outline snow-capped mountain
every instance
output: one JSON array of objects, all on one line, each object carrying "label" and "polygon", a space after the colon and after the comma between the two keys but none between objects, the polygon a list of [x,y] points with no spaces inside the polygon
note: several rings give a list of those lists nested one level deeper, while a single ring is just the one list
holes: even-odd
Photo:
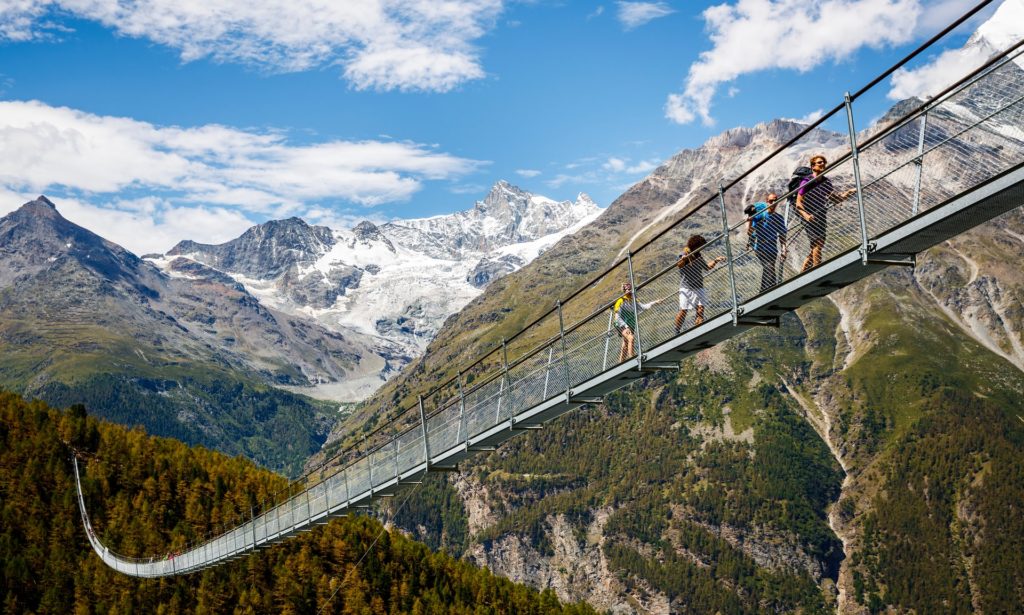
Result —
[{"label": "snow-capped mountain", "polygon": [[385,379],[423,350],[448,316],[460,310],[492,281],[522,267],[558,241],[594,220],[602,210],[585,193],[573,201],[557,201],[527,192],[500,180],[485,198],[466,211],[428,218],[397,221],[377,226],[367,220],[348,230],[309,225],[299,218],[271,221],[251,228],[235,240],[214,246],[184,240],[166,254],[146,257],[172,275],[194,276],[196,262],[234,279],[269,308],[298,316],[311,317],[337,332],[353,331],[381,339],[379,348],[387,350],[382,373],[330,385],[330,396],[357,400],[373,391]]}]

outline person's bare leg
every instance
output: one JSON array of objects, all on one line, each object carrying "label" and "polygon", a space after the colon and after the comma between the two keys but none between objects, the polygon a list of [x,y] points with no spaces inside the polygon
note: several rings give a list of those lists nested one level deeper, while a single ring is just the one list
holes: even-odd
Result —
[{"label": "person's bare leg", "polygon": [[821,264],[823,247],[823,242],[818,242],[812,247],[811,254],[813,258],[813,266],[816,267]]},{"label": "person's bare leg", "polygon": [[676,333],[679,333],[681,329],[687,313],[687,310],[679,310],[675,318],[675,329]]},{"label": "person's bare leg", "polygon": [[704,319],[704,306],[699,304],[696,308],[695,326],[698,326],[703,323]]},{"label": "person's bare leg", "polygon": [[622,343],[620,349],[619,362],[621,363],[633,355],[633,348],[634,340],[632,332],[627,328],[622,334]]},{"label": "person's bare leg", "polygon": [[803,262],[801,272],[805,272],[813,266],[813,247],[811,251],[808,255]]}]

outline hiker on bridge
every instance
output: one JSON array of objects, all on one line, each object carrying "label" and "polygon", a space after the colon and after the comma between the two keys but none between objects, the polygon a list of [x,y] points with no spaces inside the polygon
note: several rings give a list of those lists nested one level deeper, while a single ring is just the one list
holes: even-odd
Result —
[{"label": "hiker on bridge", "polygon": [[780,252],[783,262],[786,256],[786,225],[783,216],[776,212],[778,196],[774,192],[768,194],[765,201],[756,203],[744,210],[748,217],[747,232],[749,245],[756,255],[762,268],[760,291],[764,292],[775,286],[777,282],[777,263]]},{"label": "hiker on bridge", "polygon": [[830,179],[823,174],[828,162],[823,155],[818,154],[811,157],[810,164],[812,175],[803,179],[797,192],[795,206],[798,213],[804,222],[811,250],[802,265],[802,272],[820,265],[827,234],[827,217],[829,207],[833,204],[838,204],[856,192],[855,188],[837,194]]},{"label": "hiker on bridge", "polygon": [[[615,302],[613,306],[614,318],[614,325],[622,340],[618,362],[622,362],[636,354],[635,343],[638,312],[651,308],[655,303],[644,304],[634,300],[632,284],[625,282],[622,286],[623,294]],[[634,312],[634,303],[636,308]]]},{"label": "hiker on bridge", "polygon": [[681,331],[682,325],[689,310],[694,309],[696,314],[694,326],[698,326],[704,322],[704,306],[708,301],[704,285],[704,273],[726,260],[725,256],[720,256],[707,262],[699,252],[707,242],[702,235],[697,234],[690,237],[676,264],[680,277],[679,302],[680,308],[675,319],[675,330],[677,334]]}]

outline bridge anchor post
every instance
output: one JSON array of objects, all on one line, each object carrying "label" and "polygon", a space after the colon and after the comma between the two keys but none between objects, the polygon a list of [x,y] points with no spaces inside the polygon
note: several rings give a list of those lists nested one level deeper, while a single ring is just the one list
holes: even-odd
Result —
[{"label": "bridge anchor post", "polygon": [[868,240],[868,234],[860,170],[856,136],[852,106],[852,99],[849,92],[844,93],[844,104],[847,112],[849,140],[851,147],[851,154],[861,235],[861,245],[860,252],[863,266],[868,264],[868,256],[871,250]]},{"label": "bridge anchor post", "polygon": [[726,209],[725,195],[725,190],[721,182],[719,185],[719,199],[723,229],[723,238],[725,243],[725,247],[732,302],[732,306],[731,313],[734,327],[738,325],[740,313],[736,283],[734,265],[731,248],[730,231]]}]

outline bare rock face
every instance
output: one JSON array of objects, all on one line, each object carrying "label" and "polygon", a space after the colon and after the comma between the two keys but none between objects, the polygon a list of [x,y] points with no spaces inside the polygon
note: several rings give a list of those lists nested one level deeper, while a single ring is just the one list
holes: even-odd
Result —
[{"label": "bare rock face", "polygon": [[493,260],[486,257],[481,259],[467,277],[467,281],[476,288],[484,288],[493,281],[510,273],[525,264],[525,260],[514,255],[505,255]]},{"label": "bare rock face", "polygon": [[334,244],[335,240],[329,228],[311,226],[301,219],[295,217],[285,220],[274,220],[251,228],[238,238],[221,245],[200,244],[192,241],[182,241],[168,252],[168,256],[186,256],[222,271],[237,272],[249,277],[261,279],[276,277],[299,265],[308,265],[314,262]]},{"label": "bare rock face", "polygon": [[466,556],[472,561],[516,582],[525,583],[541,589],[552,588],[561,600],[571,602],[586,601],[602,612],[621,614],[636,612],[635,603],[647,604],[649,613],[669,613],[668,600],[657,592],[628,591],[610,569],[600,546],[604,539],[603,529],[611,511],[597,511],[587,531],[585,542],[581,544],[576,533],[564,515],[552,515],[546,520],[553,554],[544,557],[522,537],[508,534],[491,543],[478,543],[472,546]]}]

